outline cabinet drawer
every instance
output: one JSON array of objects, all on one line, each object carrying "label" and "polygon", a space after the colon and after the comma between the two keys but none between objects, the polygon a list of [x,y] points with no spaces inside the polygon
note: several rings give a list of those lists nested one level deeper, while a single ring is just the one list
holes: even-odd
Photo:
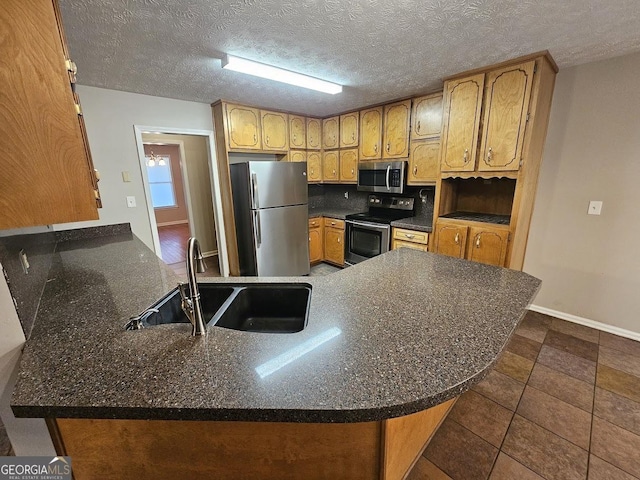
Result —
[{"label": "cabinet drawer", "polygon": [[318,227],[322,225],[322,217],[314,217],[309,219],[309,228]]},{"label": "cabinet drawer", "polygon": [[425,244],[420,244],[406,241],[402,240],[392,239],[392,250],[403,248],[408,248],[427,252],[429,247]]},{"label": "cabinet drawer", "polygon": [[332,218],[324,218],[324,226],[329,227],[331,227],[344,230],[345,226],[345,222],[342,220],[340,220]]},{"label": "cabinet drawer", "polygon": [[393,239],[401,240],[406,242],[410,242],[422,244],[428,244],[428,233],[424,232],[405,229],[399,228],[393,228]]}]

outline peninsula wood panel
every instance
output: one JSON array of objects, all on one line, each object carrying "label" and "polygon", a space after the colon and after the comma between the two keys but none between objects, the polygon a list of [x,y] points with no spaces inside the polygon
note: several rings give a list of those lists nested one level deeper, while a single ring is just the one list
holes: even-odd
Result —
[{"label": "peninsula wood panel", "polygon": [[322,120],[317,118],[307,118],[307,150],[320,150],[322,147]]},{"label": "peninsula wood panel", "polygon": [[385,159],[390,158],[402,158],[408,156],[411,104],[411,99],[384,106],[383,127],[383,142],[384,148],[382,157]]},{"label": "peninsula wood panel", "polygon": [[440,139],[411,142],[409,157],[409,171],[407,177],[407,184],[412,185],[434,185],[438,177],[440,170]]},{"label": "peninsula wood panel", "polygon": [[493,71],[487,75],[486,84],[486,94],[478,169],[480,171],[491,171],[518,170],[520,165],[526,124],[529,111],[529,105],[535,62],[531,61],[526,63]]},{"label": "peninsula wood panel", "polygon": [[290,148],[295,149],[306,149],[306,118],[301,116],[293,115],[289,115],[289,142]]},{"label": "peninsula wood panel", "polygon": [[322,155],[322,176],[324,182],[339,182],[339,151],[325,151]]},{"label": "peninsula wood panel", "polygon": [[0,11],[0,23],[8,29],[2,33],[3,40],[0,44],[3,61],[0,65],[0,79],[4,88],[0,108],[0,134],[3,138],[2,165],[3,171],[0,180],[0,229],[97,219],[96,192],[94,186],[93,172],[89,170],[91,164],[70,85],[70,76],[66,66],[66,47],[57,16],[57,5],[51,1],[22,2],[15,0],[3,1]]},{"label": "peninsula wood panel", "polygon": [[243,150],[260,150],[262,147],[261,143],[260,122],[260,113],[259,109],[226,103],[224,105],[227,127],[227,150],[238,149]]},{"label": "peninsula wood panel", "polygon": [[359,142],[359,112],[351,112],[340,116],[340,148],[346,148],[357,147]]},{"label": "peninsula wood panel", "polygon": [[285,151],[289,149],[288,128],[288,115],[284,113],[266,111],[262,110],[261,113],[262,138],[263,150]]},{"label": "peninsula wood panel", "polygon": [[311,151],[307,150],[307,175],[308,183],[318,183],[322,181],[322,161],[321,152],[317,151]]},{"label": "peninsula wood panel", "polygon": [[322,120],[322,145],[324,149],[334,149],[339,148],[339,116],[327,118]]},{"label": "peninsula wood panel", "polygon": [[357,183],[358,150],[354,148],[352,149],[341,149],[339,155],[339,165],[340,173],[339,177],[341,183]]},{"label": "peninsula wood panel", "polygon": [[360,161],[372,160],[381,158],[382,152],[381,144],[382,140],[382,124],[383,112],[382,107],[378,107],[360,111],[360,134],[359,157]]},{"label": "peninsula wood panel", "polygon": [[476,157],[484,83],[485,74],[479,74],[469,77],[448,82],[445,89],[443,129],[442,134],[441,171],[471,171],[475,170]]},{"label": "peninsula wood panel", "polygon": [[442,128],[443,106],[443,92],[433,94],[413,99],[413,106],[411,120],[411,132],[410,136],[411,140],[420,140],[436,138],[440,136]]}]

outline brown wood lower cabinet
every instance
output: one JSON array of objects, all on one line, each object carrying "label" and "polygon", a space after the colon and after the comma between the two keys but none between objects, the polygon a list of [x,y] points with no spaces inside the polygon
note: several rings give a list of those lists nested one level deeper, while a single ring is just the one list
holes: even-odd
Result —
[{"label": "brown wood lower cabinet", "polygon": [[322,217],[309,218],[309,256],[311,264],[317,263],[323,260],[323,232]]},{"label": "brown wood lower cabinet", "polygon": [[139,420],[77,419],[51,419],[46,422],[54,435],[57,454],[72,456],[74,478],[78,480],[112,478],[123,480],[149,478],[159,480],[180,478],[197,479],[227,478],[292,479],[313,479],[396,480],[406,476],[455,402],[454,398],[432,408],[405,416],[378,421],[355,423],[305,423]]},{"label": "brown wood lower cabinet", "polygon": [[423,251],[428,251],[428,242],[429,234],[426,232],[417,231],[394,227],[392,234],[392,249],[394,250],[402,247],[415,249]]},{"label": "brown wood lower cabinet", "polygon": [[324,261],[340,266],[344,266],[344,257],[345,225],[345,221],[332,218],[324,218]]},{"label": "brown wood lower cabinet", "polygon": [[507,252],[509,236],[509,227],[499,225],[487,225],[476,222],[467,222],[444,220],[440,219],[436,222],[435,233],[434,252],[442,254],[497,266],[504,266]]}]

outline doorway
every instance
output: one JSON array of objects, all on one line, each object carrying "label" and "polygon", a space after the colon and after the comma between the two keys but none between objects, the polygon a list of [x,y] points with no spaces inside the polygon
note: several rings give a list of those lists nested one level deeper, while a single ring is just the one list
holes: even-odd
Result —
[{"label": "doorway", "polygon": [[215,153],[212,149],[213,132],[134,126],[137,141],[150,226],[156,254],[180,276],[186,277],[186,249],[188,238],[194,236],[198,238],[208,269],[201,276],[228,276],[228,262],[226,251],[217,168],[214,167]]}]

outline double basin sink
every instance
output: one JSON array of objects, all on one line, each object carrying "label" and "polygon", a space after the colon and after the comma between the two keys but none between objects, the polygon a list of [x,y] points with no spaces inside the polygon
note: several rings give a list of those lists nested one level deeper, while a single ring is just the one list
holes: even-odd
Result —
[{"label": "double basin sink", "polygon": [[[216,326],[240,331],[268,333],[295,333],[303,330],[307,322],[311,291],[311,286],[307,284],[254,284],[250,285],[198,283],[204,322],[208,326]],[[189,323],[189,319],[181,308],[181,297],[177,287],[149,307],[143,314],[137,317],[135,323],[129,322],[126,327],[127,330],[137,329],[172,323]]]}]

